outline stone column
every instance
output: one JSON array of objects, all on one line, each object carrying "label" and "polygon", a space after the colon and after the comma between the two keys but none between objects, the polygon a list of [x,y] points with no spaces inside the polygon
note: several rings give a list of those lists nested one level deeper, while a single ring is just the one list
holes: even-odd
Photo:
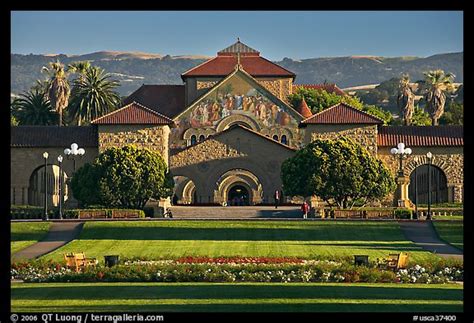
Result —
[{"label": "stone column", "polygon": [[395,193],[394,200],[394,206],[399,207],[401,207],[410,208],[412,203],[409,199],[408,194],[408,186],[410,182],[409,177],[407,176],[398,176],[396,180],[397,185],[397,189]]}]

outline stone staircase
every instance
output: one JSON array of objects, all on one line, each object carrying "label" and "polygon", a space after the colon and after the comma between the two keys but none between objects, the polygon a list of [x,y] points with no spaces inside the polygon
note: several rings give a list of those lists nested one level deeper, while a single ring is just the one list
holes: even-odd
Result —
[{"label": "stone staircase", "polygon": [[170,206],[174,219],[242,219],[302,219],[302,214],[299,207],[294,207],[282,206],[277,209],[273,206],[230,206],[226,207],[216,206]]}]

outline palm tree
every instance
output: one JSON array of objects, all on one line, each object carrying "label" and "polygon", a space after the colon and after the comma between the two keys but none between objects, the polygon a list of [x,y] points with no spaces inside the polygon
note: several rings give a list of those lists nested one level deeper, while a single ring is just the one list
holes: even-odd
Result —
[{"label": "palm tree", "polygon": [[404,121],[404,125],[410,125],[414,110],[414,104],[415,96],[412,91],[410,84],[410,80],[408,75],[404,74],[399,82],[399,86],[397,100],[397,104]]},{"label": "palm tree", "polygon": [[444,108],[446,100],[446,93],[454,91],[454,86],[453,81],[455,76],[450,73],[445,74],[444,70],[436,70],[432,71],[424,72],[427,88],[427,92],[425,96],[427,110],[432,120],[432,125],[438,125],[438,120],[444,112]]},{"label": "palm tree", "polygon": [[88,67],[82,77],[79,77],[73,81],[73,87],[70,104],[68,108],[70,117],[75,120],[76,125],[88,124],[91,121],[106,114],[114,109],[119,105],[121,100],[119,94],[113,90],[120,85],[118,81],[114,80],[110,80],[111,75],[107,73],[102,69],[98,67]]},{"label": "palm tree", "polygon": [[79,61],[77,62],[72,62],[72,63],[68,65],[68,71],[74,73],[78,73],[80,78],[83,80],[88,69],[92,68],[91,67],[90,61]]},{"label": "palm tree", "polygon": [[59,126],[63,125],[63,110],[67,107],[70,93],[70,89],[67,77],[69,73],[65,70],[64,65],[57,60],[56,62],[51,62],[47,65],[50,67],[43,67],[41,72],[46,72],[49,76],[48,92],[48,96],[51,104],[59,114]]},{"label": "palm tree", "polygon": [[11,115],[22,125],[52,125],[58,123],[58,115],[51,106],[50,102],[44,92],[35,90],[20,94],[20,98],[16,98],[11,105]]}]

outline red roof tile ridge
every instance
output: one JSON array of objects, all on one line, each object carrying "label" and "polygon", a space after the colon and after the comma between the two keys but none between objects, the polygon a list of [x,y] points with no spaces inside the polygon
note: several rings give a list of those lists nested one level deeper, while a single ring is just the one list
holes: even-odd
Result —
[{"label": "red roof tile ridge", "polygon": [[134,105],[140,108],[145,111],[153,114],[163,118],[170,123],[173,123],[173,120],[166,116],[143,105],[135,101],[132,101],[132,102],[118,109],[98,118],[92,121],[91,120],[91,124],[96,124],[105,118],[116,114]]},{"label": "red roof tile ridge", "polygon": [[383,120],[373,115],[361,110],[354,107],[344,102],[339,102],[317,113],[316,113],[300,122],[302,123],[306,123],[312,119],[313,119],[323,114],[329,113],[331,109],[332,110],[340,106],[345,106],[343,107],[349,108],[358,113],[365,115],[382,123],[384,122]]}]

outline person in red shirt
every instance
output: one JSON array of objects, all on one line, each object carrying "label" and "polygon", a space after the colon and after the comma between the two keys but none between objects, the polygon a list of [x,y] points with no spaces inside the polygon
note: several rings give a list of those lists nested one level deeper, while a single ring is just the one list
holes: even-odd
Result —
[{"label": "person in red shirt", "polygon": [[306,219],[307,219],[307,216],[310,208],[307,202],[305,200],[301,207],[301,209],[303,213],[303,218]]}]

